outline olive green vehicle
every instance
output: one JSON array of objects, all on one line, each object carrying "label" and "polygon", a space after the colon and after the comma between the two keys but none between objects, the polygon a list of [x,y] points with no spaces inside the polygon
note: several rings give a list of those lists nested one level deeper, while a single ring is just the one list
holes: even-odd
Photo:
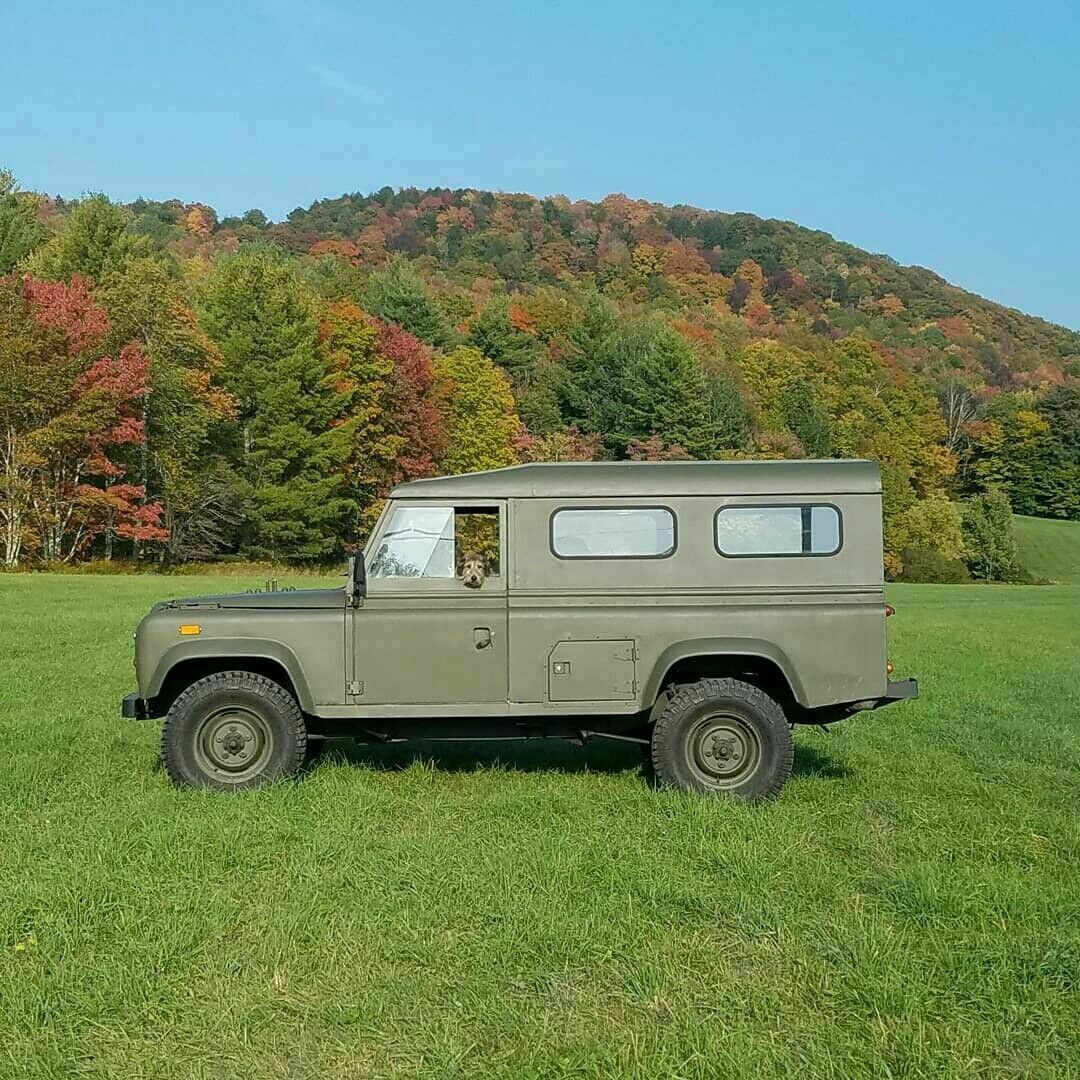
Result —
[{"label": "olive green vehicle", "polygon": [[383,742],[411,739],[608,738],[641,744],[660,782],[676,788],[757,799],[776,795],[792,771],[792,724],[820,724],[918,695],[915,680],[888,680],[882,566],[882,501],[879,469],[870,461],[830,461],[535,464],[407,483],[394,489],[364,551],[353,557],[344,587],[179,599],[159,604],[140,622],[135,645],[138,690],[122,702],[125,717],[164,718],[162,752],[167,773],[175,783],[233,790],[296,774],[312,747],[331,737]]}]

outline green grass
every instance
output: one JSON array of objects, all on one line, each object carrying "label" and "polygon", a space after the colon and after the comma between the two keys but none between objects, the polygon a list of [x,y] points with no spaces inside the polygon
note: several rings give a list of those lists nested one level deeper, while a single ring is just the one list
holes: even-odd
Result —
[{"label": "green grass", "polygon": [[1063,583],[1080,584],[1080,522],[1034,518],[1016,515],[1013,519],[1022,566],[1036,577]]},{"label": "green grass", "polygon": [[211,578],[0,577],[0,1076],[6,1078],[535,1077],[1078,1077],[1080,1063],[1080,590],[1061,587],[893,587],[892,653],[899,673],[921,676],[922,699],[839,724],[832,733],[798,730],[795,776],[777,803],[753,807],[650,790],[631,750],[600,745],[333,752],[300,781],[232,798],[170,788],[157,764],[158,725],[120,720],[118,699],[132,687],[130,630],[152,599],[219,588]]}]

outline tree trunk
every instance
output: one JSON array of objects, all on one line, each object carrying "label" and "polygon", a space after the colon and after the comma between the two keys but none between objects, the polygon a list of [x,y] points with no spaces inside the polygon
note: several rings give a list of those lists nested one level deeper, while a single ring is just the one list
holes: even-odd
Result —
[{"label": "tree trunk", "polygon": [[[149,405],[148,402],[143,411],[144,432],[147,436],[143,441],[140,447],[140,481],[142,488],[142,495],[140,499],[140,505],[145,506],[148,500],[149,453],[148,449],[149,441],[148,435],[149,431]],[[133,555],[136,560],[141,560],[143,556],[143,549],[142,542],[137,538],[133,538]],[[108,543],[109,553],[106,558],[111,558],[111,535]]]},{"label": "tree trunk", "polygon": [[21,551],[23,514],[20,504],[19,480],[16,462],[15,433],[12,428],[7,429],[4,447],[4,471],[3,500],[0,504],[0,518],[3,522],[4,530],[4,567],[11,569],[18,565]]}]

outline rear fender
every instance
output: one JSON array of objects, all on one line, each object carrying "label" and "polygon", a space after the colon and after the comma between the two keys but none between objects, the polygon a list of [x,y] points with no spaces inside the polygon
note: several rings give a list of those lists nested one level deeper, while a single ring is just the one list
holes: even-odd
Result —
[{"label": "rear fender", "polygon": [[682,661],[714,658],[718,661],[741,658],[764,660],[775,666],[786,681],[794,702],[802,705],[806,703],[805,691],[788,656],[773,643],[760,639],[730,637],[692,639],[672,644],[662,652],[645,683],[644,692],[646,705],[654,703],[669,672]]}]

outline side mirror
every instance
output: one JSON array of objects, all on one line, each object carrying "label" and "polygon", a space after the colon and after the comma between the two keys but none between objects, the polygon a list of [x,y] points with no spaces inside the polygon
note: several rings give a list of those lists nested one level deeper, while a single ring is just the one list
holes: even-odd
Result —
[{"label": "side mirror", "polygon": [[350,602],[353,606],[357,606],[366,594],[367,577],[363,549],[358,549],[349,559],[347,594]]}]

